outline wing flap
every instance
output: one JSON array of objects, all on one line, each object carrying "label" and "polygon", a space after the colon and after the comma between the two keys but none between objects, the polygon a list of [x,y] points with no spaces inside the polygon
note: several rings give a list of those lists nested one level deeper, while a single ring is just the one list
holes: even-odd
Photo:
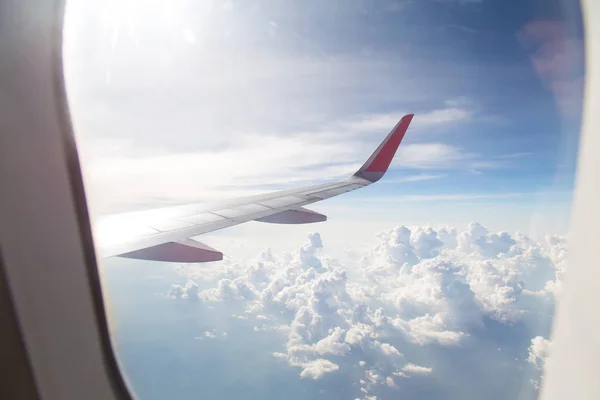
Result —
[{"label": "wing flap", "polygon": [[294,209],[286,210],[279,213],[260,218],[255,219],[256,221],[269,223],[282,224],[301,224],[321,222],[326,221],[327,217],[324,215],[302,207]]},{"label": "wing flap", "polygon": [[163,243],[158,245],[141,249],[119,255],[120,257],[144,260],[170,262],[196,263],[218,261],[223,259],[222,253],[207,245],[188,238],[180,241]]}]

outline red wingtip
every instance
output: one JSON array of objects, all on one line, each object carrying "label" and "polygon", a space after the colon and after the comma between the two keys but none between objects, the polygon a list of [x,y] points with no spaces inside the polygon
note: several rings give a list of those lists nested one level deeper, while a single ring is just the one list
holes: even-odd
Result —
[{"label": "red wingtip", "polygon": [[374,153],[375,157],[364,171],[371,172],[386,172],[413,118],[414,114],[408,114],[401,119],[382,144],[383,146]]},{"label": "red wingtip", "polygon": [[395,154],[413,118],[414,114],[408,114],[403,117],[400,120],[388,135],[360,169],[359,169],[355,175],[371,181],[373,182],[379,180],[387,170],[392,161]]}]

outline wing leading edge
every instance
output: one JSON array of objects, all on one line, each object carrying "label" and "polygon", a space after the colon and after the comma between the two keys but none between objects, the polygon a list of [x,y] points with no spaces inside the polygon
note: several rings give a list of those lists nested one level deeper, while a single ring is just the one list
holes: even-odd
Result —
[{"label": "wing leading edge", "polygon": [[303,207],[307,205],[367,186],[381,179],[387,170],[413,118],[413,114],[408,114],[401,119],[358,171],[344,180],[323,184],[222,201],[218,203],[202,203],[171,207],[106,216],[98,221],[95,227],[95,235],[99,256],[103,258],[115,256],[148,260],[180,262],[198,262],[217,261],[222,259],[222,253],[189,238],[253,220],[270,223],[289,224],[311,223],[325,221],[327,217]]}]

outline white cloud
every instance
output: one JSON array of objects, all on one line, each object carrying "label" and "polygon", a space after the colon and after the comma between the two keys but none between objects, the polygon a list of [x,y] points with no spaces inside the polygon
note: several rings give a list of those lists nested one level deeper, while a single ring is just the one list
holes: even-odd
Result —
[{"label": "white cloud", "polygon": [[537,336],[531,339],[531,345],[528,350],[529,350],[528,361],[530,363],[540,370],[543,369],[546,360],[549,354],[551,347],[552,343],[551,341],[540,336]]},{"label": "white cloud", "polygon": [[452,165],[467,160],[471,160],[479,156],[478,155],[465,152],[455,146],[439,143],[426,143],[424,144],[414,144],[401,146],[398,151],[398,155],[394,163],[403,167],[422,168],[428,168]]},{"label": "white cloud", "polygon": [[328,354],[344,356],[351,351],[350,346],[344,342],[345,331],[339,327],[335,327],[328,337],[326,337],[317,342],[314,346],[315,351],[319,354],[323,355]]},{"label": "white cloud", "polygon": [[199,287],[196,283],[190,280],[186,284],[185,286],[178,285],[176,284],[172,285],[169,291],[168,296],[172,298],[176,298],[187,299],[193,301],[198,300]]},{"label": "white cloud", "polygon": [[[324,242],[319,234],[311,233],[307,243],[291,254],[275,254],[269,251],[250,264],[228,262],[217,277],[193,273],[196,267],[191,266],[183,269],[186,275],[213,282],[213,287],[202,291],[199,297],[209,302],[224,302],[244,308],[247,316],[265,322],[255,332],[269,330],[281,334],[286,344],[272,354],[298,370],[301,377],[317,380],[345,369],[347,363],[362,371],[361,390],[364,395],[380,395],[403,384],[393,377],[412,377],[423,379],[445,371],[433,358],[424,362],[406,355],[405,349],[427,347],[431,353],[444,348],[467,353],[488,342],[477,339],[494,323],[510,329],[517,322],[527,323],[534,301],[547,308],[554,293],[546,290],[560,279],[555,272],[563,267],[566,245],[564,238],[551,236],[542,244],[523,235],[489,231],[476,221],[462,231],[449,227],[397,227],[380,233],[378,244],[365,253],[360,260],[343,268],[340,262],[323,255]],[[547,341],[541,337],[525,337],[516,342],[520,350],[529,349],[529,362],[540,366],[547,353]],[[522,290],[530,284],[542,291],[545,296]],[[511,350],[509,345],[503,344],[503,353]]]},{"label": "white cloud", "polygon": [[565,236],[546,236],[547,245],[550,247],[550,258],[555,268],[555,279],[547,281],[544,290],[541,292],[550,293],[556,295],[560,294],[564,278],[566,268],[567,250],[567,241]]},{"label": "white cloud", "polygon": [[387,184],[391,183],[395,184],[400,183],[416,182],[434,180],[443,178],[447,176],[444,174],[419,174],[415,175],[412,175],[393,178],[387,178],[381,182]]},{"label": "white cloud", "polygon": [[428,367],[420,366],[415,364],[411,364],[409,363],[402,368],[402,371],[408,373],[406,374],[424,375],[428,375],[432,373],[433,369]]},{"label": "white cloud", "polygon": [[447,329],[446,325],[449,321],[445,318],[445,314],[437,313],[434,315],[427,314],[424,316],[418,317],[408,321],[409,328],[411,336],[411,340],[415,343],[421,345],[436,343],[445,346],[457,346],[463,338],[467,336],[465,332]]},{"label": "white cloud", "polygon": [[[447,100],[443,107],[420,113],[418,113],[411,124],[411,130],[423,130],[427,128],[438,127],[446,127],[450,124],[455,123],[468,122],[475,113],[473,105],[470,101],[463,99]],[[347,130],[359,132],[380,133],[388,131],[396,125],[402,113],[386,113],[384,114],[374,114],[355,119],[343,125]]]},{"label": "white cloud", "polygon": [[527,157],[532,155],[534,153],[528,152],[519,152],[515,153],[511,153],[497,156],[494,158],[503,159],[513,159]]},{"label": "white cloud", "polygon": [[514,168],[518,159],[525,157],[524,153],[517,153],[486,156],[480,153],[468,151],[462,148],[449,144],[438,142],[422,143],[403,145],[399,148],[397,156],[392,164],[406,168],[421,169],[430,169],[434,168],[463,170],[478,174],[481,174],[480,169]]},{"label": "white cloud", "polygon": [[316,359],[302,365],[302,370],[300,374],[301,378],[305,378],[320,379],[327,373],[333,372],[338,370],[339,366],[326,359]]},{"label": "white cloud", "polygon": [[[542,373],[544,368],[547,357],[548,357],[552,347],[552,342],[549,340],[541,336],[537,336],[531,339],[531,344],[528,349],[528,357],[527,361],[535,367],[539,371]],[[536,379],[532,378],[530,381],[537,391],[539,390],[543,379],[543,375],[541,375]]]},{"label": "white cloud", "polygon": [[460,107],[458,106],[463,105],[459,102],[449,101],[446,104],[450,107],[448,107],[424,113],[415,125],[416,128],[426,127],[436,125],[444,125],[456,122],[464,122],[469,120],[474,113],[473,109],[465,106]]},{"label": "white cloud", "polygon": [[512,193],[489,193],[485,194],[469,193],[438,194],[426,195],[411,195],[389,196],[382,196],[376,199],[366,199],[370,203],[389,203],[396,204],[401,203],[424,202],[457,202],[471,200],[481,200],[502,199],[517,198],[532,194],[530,193],[521,193],[516,192]]},{"label": "white cloud", "polygon": [[211,339],[212,339],[216,338],[216,334],[212,332],[206,331],[204,333],[204,337]]}]

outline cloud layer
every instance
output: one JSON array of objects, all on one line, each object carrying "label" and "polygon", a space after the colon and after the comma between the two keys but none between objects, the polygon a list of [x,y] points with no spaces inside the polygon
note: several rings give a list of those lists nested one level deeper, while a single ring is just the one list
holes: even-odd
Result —
[{"label": "cloud layer", "polygon": [[179,270],[190,281],[183,286],[172,285],[170,297],[220,305],[243,311],[243,317],[255,322],[254,332],[275,331],[285,337],[285,346],[271,351],[274,357],[297,369],[301,379],[323,380],[336,375],[348,376],[357,398],[388,398],[423,384],[438,388],[452,399],[446,381],[456,372],[452,364],[461,365],[463,369],[456,379],[470,381],[470,373],[491,373],[486,379],[471,384],[459,395],[470,397],[497,384],[509,385],[496,394],[498,398],[513,393],[529,393],[534,396],[550,343],[547,339],[554,299],[562,282],[567,244],[563,237],[550,237],[542,244],[518,233],[490,232],[480,224],[473,221],[464,232],[451,227],[411,227],[399,226],[379,234],[379,243],[360,258],[344,262],[326,257],[322,237],[317,233],[309,234],[308,242],[293,253],[277,255],[268,250],[254,260],[242,263],[230,262],[208,274],[205,266],[186,266]]}]

